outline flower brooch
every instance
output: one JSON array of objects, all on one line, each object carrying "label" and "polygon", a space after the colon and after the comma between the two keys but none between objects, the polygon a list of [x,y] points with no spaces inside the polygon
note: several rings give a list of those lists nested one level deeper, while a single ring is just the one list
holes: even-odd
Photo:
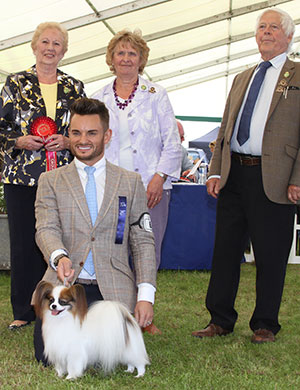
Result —
[{"label": "flower brooch", "polygon": [[[156,93],[155,87],[150,87],[148,91],[151,93]],[[141,88],[144,92],[145,91],[147,90],[147,86],[143,84],[142,86],[141,84]]]}]

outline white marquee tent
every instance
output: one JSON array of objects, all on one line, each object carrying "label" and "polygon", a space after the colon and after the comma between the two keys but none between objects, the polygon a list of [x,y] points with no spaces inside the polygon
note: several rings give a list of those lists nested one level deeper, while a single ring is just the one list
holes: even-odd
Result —
[{"label": "white marquee tent", "polygon": [[69,30],[69,49],[61,63],[60,69],[84,81],[88,95],[110,81],[111,75],[105,61],[106,46],[114,33],[124,28],[140,28],[151,49],[148,65],[145,70],[146,77],[166,87],[169,92],[221,78],[230,82],[233,75],[251,65],[257,61],[257,50],[253,32],[257,15],[264,9],[271,6],[277,6],[291,14],[297,26],[295,37],[294,56],[300,56],[297,52],[300,47],[300,0],[138,0],[16,0],[6,1],[2,0],[0,20],[0,85],[9,73],[24,70],[35,62],[30,46],[30,41],[34,30],[39,23],[46,21],[59,21]]},{"label": "white marquee tent", "polygon": [[[83,81],[88,96],[109,82],[112,76],[105,61],[106,47],[113,34],[125,28],[133,29],[140,28],[150,48],[150,55],[144,76],[167,88],[176,116],[221,117],[228,92],[235,74],[256,63],[259,57],[254,36],[254,27],[258,14],[268,7],[276,6],[290,13],[295,20],[296,28],[292,57],[298,59],[300,50],[300,0],[135,0],[13,0],[7,1],[1,0],[0,29],[0,88],[8,74],[26,69],[36,62],[29,44],[37,24],[46,21],[56,21],[61,23],[69,30],[69,49],[60,65],[60,69]],[[186,146],[188,141],[202,135],[216,127],[216,123],[185,122]]]}]

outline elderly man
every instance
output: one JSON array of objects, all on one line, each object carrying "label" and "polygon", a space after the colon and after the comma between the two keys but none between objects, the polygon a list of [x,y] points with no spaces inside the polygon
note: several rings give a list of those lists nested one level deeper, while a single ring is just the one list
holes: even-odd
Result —
[{"label": "elderly man", "polygon": [[300,103],[300,65],[287,59],[287,52],[290,46],[295,28],[293,21],[288,14],[276,8],[266,10],[259,18],[256,30],[256,41],[262,58],[258,65],[236,76],[229,94],[211,165],[207,188],[208,193],[218,199],[215,244],[211,276],[206,299],[206,304],[211,316],[210,323],[204,330],[193,332],[193,336],[201,338],[232,333],[238,315],[234,307],[240,276],[240,264],[249,234],[253,246],[257,268],[256,287],[256,306],[249,325],[253,333],[251,340],[254,344],[275,341],[275,336],[280,329],[278,315],[283,290],[286,267],[292,241],[295,205],[300,198],[300,155],[299,151],[300,119],[299,115]]}]

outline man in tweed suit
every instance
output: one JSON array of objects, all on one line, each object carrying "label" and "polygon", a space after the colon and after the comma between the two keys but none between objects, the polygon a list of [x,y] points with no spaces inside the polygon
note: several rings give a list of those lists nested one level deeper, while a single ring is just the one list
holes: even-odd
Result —
[{"label": "man in tweed suit", "polygon": [[260,88],[251,118],[249,138],[239,143],[238,133],[240,126],[242,113],[247,101],[248,94],[259,67],[251,68],[236,76],[228,98],[211,165],[207,188],[209,194],[218,198],[215,244],[211,276],[206,299],[206,305],[211,315],[210,323],[204,330],[193,332],[193,336],[201,338],[227,334],[232,332],[237,319],[237,313],[234,306],[240,275],[240,264],[249,236],[253,246],[257,270],[256,285],[256,306],[250,322],[250,327],[253,332],[251,341],[255,343],[273,342],[280,327],[278,316],[282,294],[287,263],[293,236],[295,205],[300,200],[300,154],[299,150],[300,136],[300,64],[288,60],[286,54],[291,43],[295,28],[293,21],[288,14],[275,8],[267,10],[259,17],[256,32],[256,41],[263,61],[269,61],[264,80]]},{"label": "man in tweed suit", "polygon": [[[42,174],[39,181],[36,204],[36,240],[49,266],[42,280],[56,284],[77,282],[84,286],[89,304],[96,300],[116,300],[122,302],[133,312],[140,326],[145,327],[152,323],[156,276],[156,266],[153,234],[147,207],[147,197],[140,176],[107,162],[104,157],[104,149],[111,137],[111,131],[108,127],[109,121],[108,111],[103,103],[93,99],[82,98],[72,105],[69,134],[71,151],[76,158],[70,165]],[[84,190],[87,183],[86,166],[92,166],[97,169],[94,174],[97,191],[98,215],[93,226]],[[43,361],[43,347],[40,332],[40,321],[37,321],[35,329],[35,346],[37,359]],[[85,260],[91,250],[95,272],[89,273],[85,268]],[[129,248],[132,255],[133,271],[128,262]]]}]

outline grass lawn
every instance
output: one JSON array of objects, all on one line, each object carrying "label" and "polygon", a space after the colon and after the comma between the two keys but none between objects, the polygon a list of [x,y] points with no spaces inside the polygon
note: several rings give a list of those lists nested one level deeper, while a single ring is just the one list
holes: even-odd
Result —
[{"label": "grass lawn", "polygon": [[204,303],[210,274],[206,272],[170,271],[159,271],[158,276],[158,287],[155,309],[155,323],[164,333],[159,336],[145,335],[146,347],[152,364],[147,368],[145,376],[137,379],[123,371],[123,367],[118,368],[111,376],[106,376],[94,369],[89,369],[83,377],[75,381],[60,380],[52,368],[45,368],[35,362],[33,354],[33,326],[12,332],[6,329],[12,318],[9,297],[9,273],[0,272],[0,330],[1,334],[0,361],[0,390],[31,389],[51,389],[145,390],[194,390],[277,390],[300,389],[300,296],[299,292],[300,280],[300,265],[288,265],[285,289],[280,314],[282,329],[278,334],[276,342],[266,345],[253,345],[250,341],[251,333],[248,324],[254,306],[255,286],[255,266],[243,263],[239,293],[236,302],[236,308],[239,313],[239,318],[234,333],[228,336],[202,340],[191,337],[191,332],[205,326],[209,319]]}]

